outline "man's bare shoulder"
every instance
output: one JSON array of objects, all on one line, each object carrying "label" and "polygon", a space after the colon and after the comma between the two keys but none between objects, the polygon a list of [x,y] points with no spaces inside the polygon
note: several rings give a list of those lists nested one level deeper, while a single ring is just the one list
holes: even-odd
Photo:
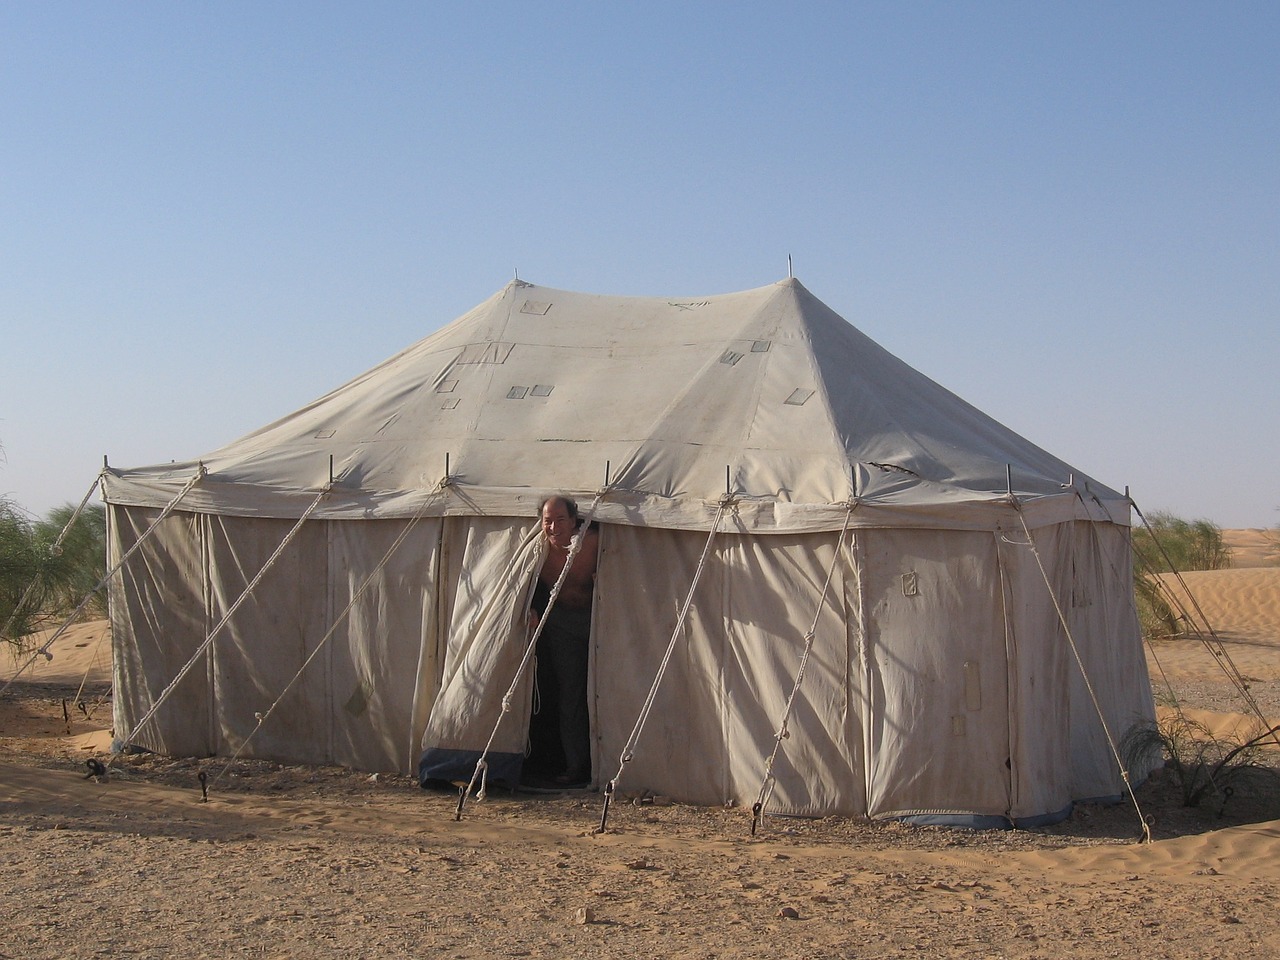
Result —
[{"label": "man's bare shoulder", "polygon": [[579,559],[575,566],[584,566],[594,573],[599,547],[599,533],[594,524],[582,534],[582,541],[579,550]]}]

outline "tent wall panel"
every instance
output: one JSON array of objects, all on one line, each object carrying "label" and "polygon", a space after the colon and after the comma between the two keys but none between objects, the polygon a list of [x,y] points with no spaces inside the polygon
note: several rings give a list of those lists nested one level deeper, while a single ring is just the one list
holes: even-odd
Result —
[{"label": "tent wall panel", "polygon": [[[1011,527],[997,537],[1010,658],[1010,717],[1013,788],[1009,813],[1013,820],[1059,811],[1069,805],[1071,776],[1068,680],[1074,668],[1057,614],[1021,527]],[[1037,534],[1052,538],[1054,528],[1042,528]]]},{"label": "tent wall panel", "polygon": [[[861,721],[850,707],[861,691],[850,691],[844,580],[849,568],[848,551],[838,548],[839,533],[729,538],[722,555],[726,603],[723,629],[726,639],[723,658],[726,714],[722,741],[727,745],[728,780],[724,797],[748,806],[756,799],[780,723],[799,670],[807,631],[818,614],[811,654],[773,770],[775,784],[768,810],[777,813],[812,815],[865,812]],[[821,599],[828,571],[835,567],[825,600]]]},{"label": "tent wall panel", "polygon": [[306,523],[273,564],[267,562],[295,525],[283,520],[207,517],[210,623],[218,623],[261,570],[265,575],[213,641],[213,697],[218,753],[234,753],[257,727],[256,714],[264,714],[279,700],[278,707],[249,743],[242,756],[323,763],[332,759],[331,718],[334,706],[327,660],[321,656],[285,693],[286,688],[323,637],[330,622],[327,524]]},{"label": "tent wall panel", "polygon": [[868,801],[871,816],[952,813],[1003,817],[1010,807],[1008,676],[1006,637],[994,538],[989,534],[942,531],[871,530],[857,534],[865,540],[867,595],[867,659],[872,681]]},{"label": "tent wall panel", "polygon": [[[134,729],[204,641],[208,625],[205,594],[203,516],[173,512],[150,534],[111,584],[110,609],[113,644],[113,726],[117,737],[149,750],[175,755],[204,756],[214,751],[208,656],[194,666],[142,730]],[[161,511],[157,509],[113,507],[109,509],[109,564],[114,565],[144,535]]]},{"label": "tent wall panel", "polygon": [[[1132,556],[1126,529],[1075,523],[1063,527],[1070,532],[1059,545],[1057,561],[1064,572],[1070,570],[1069,590],[1064,583],[1063,592],[1068,622],[1085,667],[1089,682],[1073,662],[1070,685],[1072,761],[1071,794],[1077,798],[1121,797],[1125,787],[1098,714],[1100,708],[1107,730],[1117,747],[1132,725],[1154,721],[1154,707],[1150,697],[1134,698],[1132,690],[1150,690],[1150,681],[1141,647],[1128,641],[1139,632],[1132,590]],[[1138,770],[1132,772],[1140,781],[1150,771]]]},{"label": "tent wall panel", "polygon": [[358,768],[392,772],[412,770],[418,760],[421,729],[413,730],[414,703],[420,688],[435,689],[441,664],[433,655],[436,649],[436,592],[433,584],[441,524],[440,518],[428,518],[412,524],[405,520],[328,522],[332,590],[330,619],[333,623],[363,586],[362,592],[327,644],[334,708],[330,714],[333,730],[332,762]]},{"label": "tent wall panel", "polygon": [[[697,568],[707,536],[676,531],[606,526],[602,540],[593,636],[594,725],[599,746],[593,764],[602,783],[618,772],[621,757],[661,663]],[[721,561],[712,553],[632,761],[627,764],[619,789],[651,791],[700,803],[723,803],[726,779],[723,728],[724,691],[720,657],[724,642]]]}]

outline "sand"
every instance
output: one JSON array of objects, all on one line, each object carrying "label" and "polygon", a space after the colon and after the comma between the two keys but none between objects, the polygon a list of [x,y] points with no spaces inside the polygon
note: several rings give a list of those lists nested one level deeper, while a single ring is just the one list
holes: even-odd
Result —
[{"label": "sand", "polygon": [[[1241,958],[1280,956],[1280,925],[1273,892],[1280,877],[1280,802],[1272,790],[1188,810],[1169,774],[1160,772],[1137,792],[1155,842],[1138,845],[1139,823],[1132,807],[1079,806],[1068,822],[1026,831],[962,831],[835,818],[814,821],[770,819],[753,839],[747,811],[623,799],[612,807],[609,832],[597,836],[601,797],[588,792],[542,797],[497,795],[469,804],[455,822],[455,796],[420,791],[411,779],[322,768],[141,756],[115,759],[105,780],[87,778],[86,759],[106,760],[109,668],[104,624],[80,624],[0,701],[0,958],[109,957],[559,957],[849,957],[1064,958],[1068,957]],[[1280,567],[1254,566],[1186,578],[1265,716],[1280,716]],[[1174,702],[1219,735],[1250,728],[1249,707],[1203,642],[1161,643],[1150,666],[1162,711]],[[197,775],[202,769],[211,781],[205,803]],[[0,653],[0,677],[14,669]]]},{"label": "sand", "polygon": [[1280,532],[1276,529],[1249,528],[1222,530],[1224,542],[1232,550],[1232,566],[1237,568],[1266,566],[1273,567],[1280,566]]}]

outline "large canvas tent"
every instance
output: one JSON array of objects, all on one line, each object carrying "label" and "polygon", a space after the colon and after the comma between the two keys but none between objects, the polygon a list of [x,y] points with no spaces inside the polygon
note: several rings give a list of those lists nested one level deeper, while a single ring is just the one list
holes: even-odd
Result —
[{"label": "large canvas tent", "polygon": [[[1021,823],[1062,815],[1075,800],[1120,795],[1124,782],[1108,742],[1154,714],[1132,599],[1127,498],[1084,476],[899,361],[790,279],[745,292],[681,300],[590,295],[514,282],[458,319],[325,397],[199,460],[104,473],[113,558],[128,558],[111,589],[117,736],[144,748],[179,755],[233,754],[391,771],[413,771],[425,753],[427,775],[467,777],[487,743],[494,776],[517,777],[528,730],[531,682],[514,682],[524,653],[529,589],[542,555],[535,515],[544,496],[568,492],[601,526],[589,676],[592,748],[598,783],[612,774],[624,745],[635,742],[621,789],[645,789],[695,803],[748,803],[756,797],[807,643],[811,649],[774,768],[773,812]],[[675,650],[659,685],[651,687],[671,639]]]}]

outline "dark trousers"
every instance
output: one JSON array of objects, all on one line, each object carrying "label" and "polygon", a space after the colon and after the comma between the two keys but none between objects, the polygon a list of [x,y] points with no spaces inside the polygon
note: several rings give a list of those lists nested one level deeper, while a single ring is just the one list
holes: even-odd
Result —
[{"label": "dark trousers", "polygon": [[531,765],[541,772],[553,775],[562,772],[573,782],[589,781],[591,776],[590,726],[587,696],[587,676],[589,649],[589,610],[585,634],[576,623],[567,625],[558,623],[555,608],[539,639],[537,649],[537,665],[538,703],[531,724]]}]

